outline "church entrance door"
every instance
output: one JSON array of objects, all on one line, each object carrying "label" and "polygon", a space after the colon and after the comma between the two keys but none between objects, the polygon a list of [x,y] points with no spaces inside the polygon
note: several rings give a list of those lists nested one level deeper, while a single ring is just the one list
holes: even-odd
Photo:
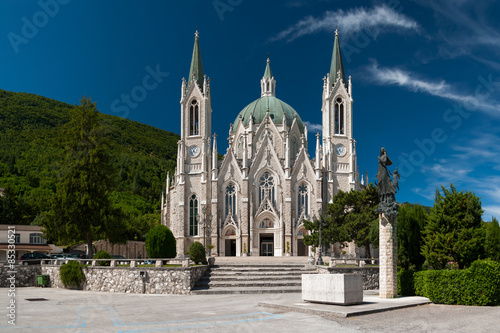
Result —
[{"label": "church entrance door", "polygon": [[260,256],[274,256],[274,235],[270,234],[261,234],[260,241]]},{"label": "church entrance door", "polygon": [[297,255],[300,256],[307,256],[307,246],[303,243],[303,239],[298,239],[297,242]]},{"label": "church entrance door", "polygon": [[225,256],[236,256],[236,240],[234,239],[226,239],[225,242]]}]

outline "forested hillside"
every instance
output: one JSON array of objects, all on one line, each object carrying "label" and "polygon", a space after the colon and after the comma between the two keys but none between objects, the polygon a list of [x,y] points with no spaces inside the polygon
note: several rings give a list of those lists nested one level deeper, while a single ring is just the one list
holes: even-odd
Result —
[{"label": "forested hillside", "polygon": [[[6,189],[0,203],[0,223],[38,224],[44,213],[49,209],[48,205],[56,189],[56,183],[63,170],[65,144],[67,140],[63,127],[70,119],[69,110],[74,106],[40,96],[24,93],[16,93],[0,90],[0,188]],[[161,193],[168,170],[172,176],[175,166],[178,135],[136,122],[114,116],[101,114],[101,121],[111,142],[111,153],[117,169],[116,186],[111,196],[115,206],[123,208],[129,227],[129,236],[141,238],[154,222],[159,220],[159,213]]]}]

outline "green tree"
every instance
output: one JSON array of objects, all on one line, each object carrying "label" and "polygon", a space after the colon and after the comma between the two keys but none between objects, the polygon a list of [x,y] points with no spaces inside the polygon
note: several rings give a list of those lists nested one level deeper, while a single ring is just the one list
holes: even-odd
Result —
[{"label": "green tree", "polygon": [[146,238],[145,244],[147,253],[150,258],[174,258],[176,255],[176,241],[174,236],[170,229],[163,225],[158,225],[153,228],[147,233]]},{"label": "green tree", "polygon": [[471,263],[479,258],[484,252],[484,230],[481,226],[481,216],[483,212],[480,200],[473,192],[458,192],[452,183],[449,190],[442,186],[442,193],[436,193],[436,200],[428,218],[424,233],[424,243],[422,246],[422,253],[429,265],[436,269],[443,269],[448,262],[453,261],[458,263],[460,268],[469,267]]},{"label": "green tree", "polygon": [[61,244],[70,244],[84,241],[87,245],[89,258],[93,256],[93,241],[105,238],[113,243],[124,241],[125,229],[121,222],[122,214],[119,209],[113,208],[109,197],[114,183],[115,171],[109,151],[109,145],[102,126],[99,121],[100,115],[95,104],[89,99],[85,97],[81,100],[81,105],[71,109],[71,121],[67,124],[65,133],[67,138],[65,168],[62,176],[57,185],[57,190],[49,213],[42,223],[45,228],[46,238]]},{"label": "green tree", "polygon": [[[378,233],[373,230],[378,230],[374,224],[378,224],[378,215],[375,211],[379,202],[378,189],[371,183],[367,188],[361,191],[351,191],[347,192],[339,191],[333,198],[332,203],[327,205],[326,212],[319,219],[323,223],[322,234],[322,244],[331,244],[339,242],[342,246],[344,242],[349,242],[353,241],[359,246],[365,246],[366,253],[367,257],[371,257],[369,244],[378,244]],[[304,221],[304,225],[306,229],[312,231],[310,235],[304,235],[304,244],[317,246],[319,241],[318,236],[319,225],[318,221]]]},{"label": "green tree", "polygon": [[494,216],[491,222],[484,222],[486,236],[485,237],[485,251],[487,256],[493,260],[500,262],[500,226],[498,221]]},{"label": "green tree", "polygon": [[199,242],[195,241],[190,245],[189,252],[191,260],[197,264],[205,264],[207,263],[206,256],[206,251],[204,246]]},{"label": "green tree", "polygon": [[416,204],[411,204],[405,203],[400,206],[397,221],[397,236],[398,248],[397,252],[398,258],[398,266],[408,270],[413,267],[414,267],[420,270],[425,259],[421,252],[421,246],[423,242],[422,237],[422,232],[425,226],[427,215],[423,206]]},{"label": "green tree", "polygon": [[0,196],[0,224],[7,224],[16,225],[14,224],[28,225],[35,219],[36,215],[33,208],[21,194],[13,189],[12,187],[8,186],[3,193],[3,196]]}]

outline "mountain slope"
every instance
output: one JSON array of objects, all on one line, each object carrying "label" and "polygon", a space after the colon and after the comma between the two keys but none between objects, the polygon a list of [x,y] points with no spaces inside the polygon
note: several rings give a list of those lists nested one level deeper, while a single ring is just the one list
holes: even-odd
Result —
[{"label": "mountain slope", "polygon": [[[27,224],[35,222],[49,208],[48,203],[56,188],[57,179],[63,167],[65,138],[63,127],[70,119],[69,110],[74,106],[33,94],[7,92],[0,89],[0,188],[7,188],[11,200],[0,207],[0,223],[17,223]],[[149,228],[145,225],[140,228],[133,225],[148,224],[159,220],[160,198],[168,170],[172,176],[175,167],[178,135],[136,122],[114,116],[101,114],[101,120],[111,141],[111,152],[115,160],[118,172],[116,187],[111,195],[116,205],[122,207],[131,223],[131,234],[141,236]]]}]

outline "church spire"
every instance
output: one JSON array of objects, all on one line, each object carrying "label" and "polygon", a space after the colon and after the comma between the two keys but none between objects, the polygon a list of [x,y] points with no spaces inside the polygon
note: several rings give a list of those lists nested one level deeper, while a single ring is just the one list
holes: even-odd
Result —
[{"label": "church spire", "polygon": [[261,80],[261,96],[275,96],[275,93],[276,81],[274,78],[270,65],[270,60],[268,56],[266,66],[263,78]]},{"label": "church spire", "polygon": [[265,71],[263,78],[272,78],[273,76],[270,65],[270,60],[268,56],[267,61],[267,63]]},{"label": "church spire", "polygon": [[343,80],[344,84],[346,83],[344,70],[339,40],[338,30],[336,29],[335,33],[335,37],[333,50],[329,78],[330,76],[330,84],[334,85],[340,74],[340,78]]},{"label": "church spire", "polygon": [[188,80],[188,87],[194,79],[197,83],[201,90],[203,90],[204,84],[204,77],[200,51],[199,42],[199,34],[197,29],[195,35],[195,39],[190,70]]}]

